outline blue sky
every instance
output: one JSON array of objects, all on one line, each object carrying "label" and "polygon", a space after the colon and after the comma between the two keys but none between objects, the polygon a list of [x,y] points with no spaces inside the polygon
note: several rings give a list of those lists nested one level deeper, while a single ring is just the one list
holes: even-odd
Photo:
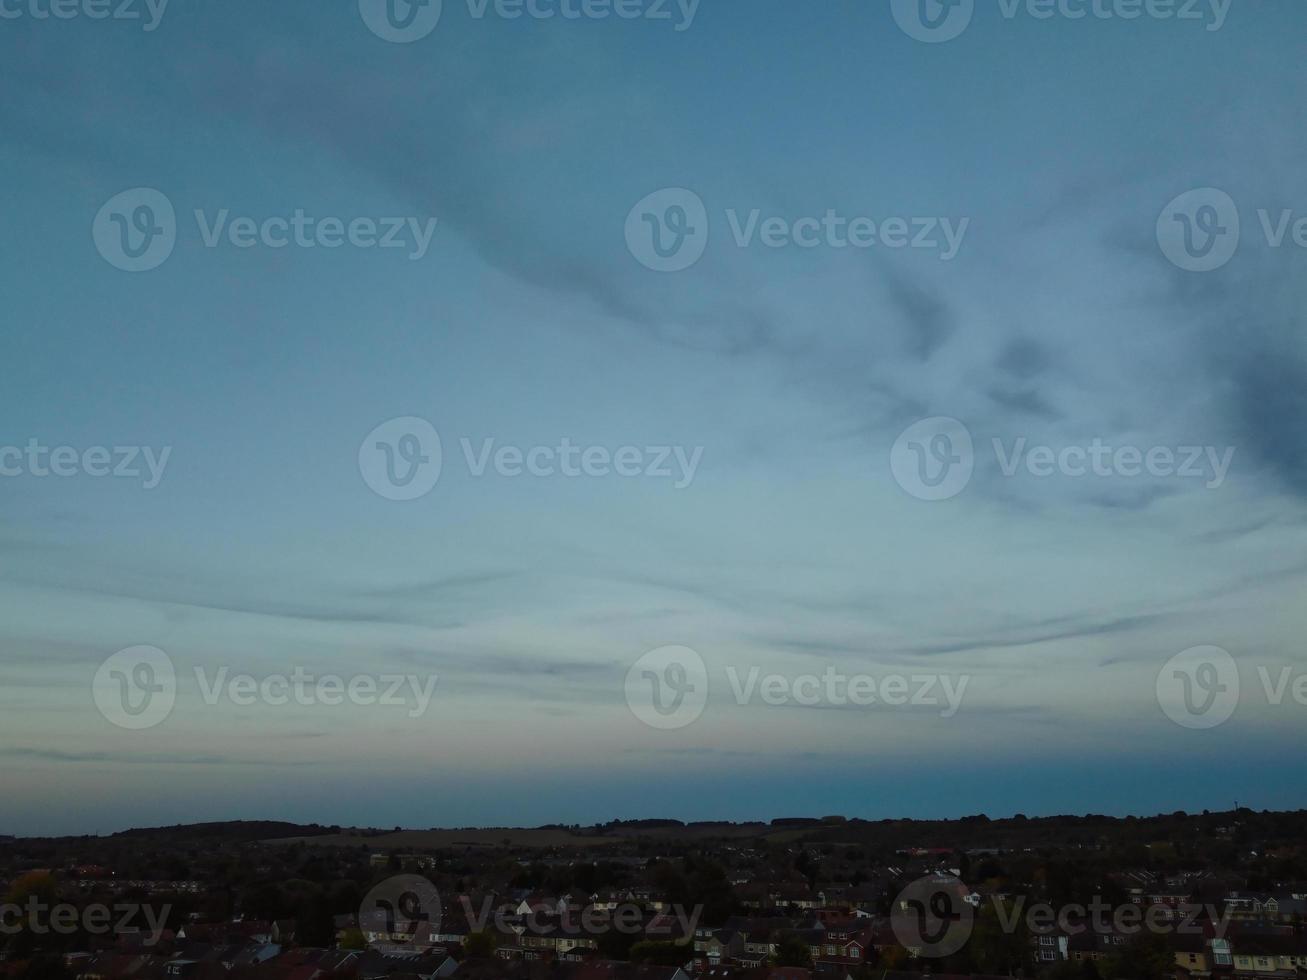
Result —
[{"label": "blue sky", "polygon": [[[1257,211],[1307,217],[1300,5],[1242,0],[1222,20],[1035,17],[1023,6],[978,4],[968,29],[947,43],[923,43],[899,28],[887,4],[703,0],[692,19],[508,19],[449,0],[428,37],[390,44],[368,29],[357,3],[169,3],[152,31],[141,20],[43,19],[13,0],[0,24],[0,151],[8,232],[0,237],[0,446],[171,447],[161,479],[41,476],[25,465],[0,479],[0,832],[82,832],[190,820],[257,817],[406,826],[571,822],[642,816],[749,819],[805,812],[884,817],[1307,805],[1296,754],[1307,706],[1262,697],[1257,670],[1304,672],[1307,410],[1302,248],[1266,242]],[[940,675],[970,679],[959,712],[736,704],[723,671]],[[320,674],[437,674],[434,700],[420,719],[388,707],[204,704],[194,669],[266,676],[300,666]],[[993,444],[1200,447],[1235,450],[1220,486],[1174,476],[1005,476]],[[737,247],[728,214],[967,221],[956,256],[927,248]],[[563,438],[583,447],[702,450],[692,480],[475,474],[461,446],[557,447]],[[437,220],[428,250],[205,245],[203,222],[291,215]],[[179,675],[175,709],[155,728],[126,731],[95,710],[92,680],[110,654],[145,643],[166,651]],[[676,731],[644,726],[624,698],[626,671],[648,651],[675,644],[698,650],[712,679],[703,716]],[[1158,706],[1158,673],[1173,655],[1206,644],[1231,652],[1244,690],[1233,718],[1206,731],[1175,726]],[[1206,274],[1177,268],[1158,245],[1157,216],[1181,193],[1210,186],[1237,203],[1243,239],[1229,264]],[[895,481],[891,454],[907,426],[938,416],[962,420],[976,443],[975,475],[957,497],[926,502]],[[444,449],[440,481],[420,500],[387,500],[360,472],[359,447],[379,425],[404,416],[429,420]],[[633,205],[664,187],[694,191],[711,229],[702,259],[674,274],[646,269],[623,235]],[[151,271],[123,272],[98,249],[92,227],[106,202],[135,187],[162,193],[178,216],[173,253]]]}]

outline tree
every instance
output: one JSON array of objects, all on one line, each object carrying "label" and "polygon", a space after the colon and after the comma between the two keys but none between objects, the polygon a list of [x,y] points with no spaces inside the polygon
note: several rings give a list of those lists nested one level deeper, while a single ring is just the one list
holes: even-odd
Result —
[{"label": "tree", "polygon": [[627,930],[619,929],[608,929],[601,932],[597,939],[598,950],[602,958],[613,960],[632,960],[631,951],[638,941],[638,936]]},{"label": "tree", "polygon": [[54,877],[49,872],[35,871],[20,876],[12,885],[6,899],[7,903],[25,907],[30,898],[35,898],[41,905],[52,906],[57,900],[57,887]]},{"label": "tree", "polygon": [[487,931],[469,932],[465,942],[465,950],[469,959],[488,959],[494,957],[498,944],[496,938],[493,933]]},{"label": "tree", "polygon": [[879,955],[877,963],[879,976],[883,976],[885,972],[901,970],[907,964],[909,957],[906,949],[898,945],[885,948]]},{"label": "tree", "polygon": [[323,948],[332,946],[335,936],[335,931],[331,903],[322,891],[315,889],[314,893],[304,903],[296,920],[296,940],[299,945]]},{"label": "tree", "polygon": [[1097,980],[1097,974],[1089,960],[1076,961],[1070,960],[1060,960],[1041,974],[1043,980],[1092,980],[1085,971],[1086,965],[1093,973],[1093,980]]},{"label": "tree", "polygon": [[[7,944],[11,957],[20,958],[50,945],[49,915],[58,901],[57,885],[54,878],[49,872],[29,872],[19,877],[12,885],[5,899],[8,909],[0,909],[0,922],[11,937]],[[33,962],[40,969],[47,969],[49,965]]]},{"label": "tree", "polygon": [[692,951],[682,944],[671,942],[640,941],[631,946],[630,961],[669,966],[680,966],[686,963],[693,955]]},{"label": "tree", "polygon": [[1129,980],[1167,980],[1175,974],[1175,958],[1164,935],[1150,932],[1142,932],[1106,962],[1105,976],[1129,978]]},{"label": "tree", "polygon": [[351,928],[344,930],[339,941],[339,947],[343,949],[354,950],[363,950],[367,948],[366,938],[361,930],[357,928]]},{"label": "tree", "polygon": [[788,935],[781,938],[777,946],[777,952],[774,958],[774,965],[782,967],[794,967],[811,968],[812,964],[809,946],[793,935]]},{"label": "tree", "polygon": [[62,956],[56,955],[42,955],[34,957],[28,961],[17,975],[18,980],[73,980],[73,974],[67,967]]},{"label": "tree", "polygon": [[1028,963],[1030,948],[1030,934],[1020,907],[999,909],[997,899],[982,906],[976,916],[968,947],[974,967],[979,972],[995,975],[1012,975]]}]

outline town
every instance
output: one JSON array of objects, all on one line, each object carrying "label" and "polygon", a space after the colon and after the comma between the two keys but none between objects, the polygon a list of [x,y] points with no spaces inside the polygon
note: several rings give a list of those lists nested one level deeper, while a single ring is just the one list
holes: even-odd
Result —
[{"label": "town", "polygon": [[218,823],[129,831],[102,837],[0,839],[0,976],[21,980],[592,980],[903,980],[918,977],[1019,977],[1046,980],[1301,980],[1307,969],[1307,811],[1276,813],[1239,808],[1221,813],[992,819],[981,815],[946,821],[791,818],[752,823],[641,820],[529,829],[385,830],[263,822]]}]

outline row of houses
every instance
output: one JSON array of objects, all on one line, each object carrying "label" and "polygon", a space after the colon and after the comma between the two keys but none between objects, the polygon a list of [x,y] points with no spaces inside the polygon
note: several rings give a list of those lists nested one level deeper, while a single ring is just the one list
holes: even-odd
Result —
[{"label": "row of houses", "polygon": [[533,980],[692,980],[682,968],[593,959],[586,962],[458,959],[442,952],[392,956],[380,952],[299,948],[263,956],[263,950],[251,948],[234,955],[228,949],[187,947],[170,956],[136,952],[70,956],[67,963],[78,980],[346,980]]},{"label": "row of houses", "polygon": [[[1176,917],[1158,931],[1173,954],[1178,980],[1205,980],[1230,976],[1246,980],[1302,980],[1299,971],[1307,972],[1307,933],[1294,930],[1291,926],[1267,921],[1194,919],[1187,920]],[[1034,930],[1031,939],[1037,963],[1047,965],[1063,960],[1102,962],[1117,955],[1140,935],[1142,928],[1087,920],[1066,922]]]}]

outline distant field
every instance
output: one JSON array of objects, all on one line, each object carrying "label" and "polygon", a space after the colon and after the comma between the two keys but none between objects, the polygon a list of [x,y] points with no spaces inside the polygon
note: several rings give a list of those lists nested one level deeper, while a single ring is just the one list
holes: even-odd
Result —
[{"label": "distant field", "polygon": [[559,828],[496,828],[405,830],[379,833],[373,830],[355,830],[332,834],[271,839],[265,843],[284,844],[295,842],[317,846],[356,847],[364,845],[377,850],[416,850],[464,847],[527,847],[531,848],[611,846],[638,837],[657,839],[700,840],[711,838],[737,839],[766,837],[774,841],[788,841],[803,836],[808,829],[775,828],[759,823],[750,824],[671,827],[617,827],[602,835],[585,828],[575,832]]},{"label": "distant field", "polygon": [[465,829],[403,830],[378,834],[372,831],[361,831],[315,836],[280,838],[267,841],[278,845],[295,842],[317,846],[358,847],[362,845],[381,850],[408,849],[416,850],[473,846],[478,847],[582,847],[605,846],[620,842],[622,838],[588,835],[557,828],[522,829],[518,828]]}]

